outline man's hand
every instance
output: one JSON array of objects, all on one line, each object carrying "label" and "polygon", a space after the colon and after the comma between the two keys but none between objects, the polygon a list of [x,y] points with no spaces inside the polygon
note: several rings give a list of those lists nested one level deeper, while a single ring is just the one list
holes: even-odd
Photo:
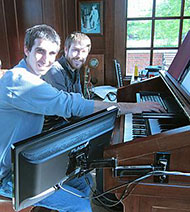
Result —
[{"label": "man's hand", "polygon": [[118,103],[118,106],[120,110],[121,114],[125,114],[130,112],[133,113],[151,112],[158,112],[158,113],[162,112],[166,112],[165,110],[159,103],[155,102],[151,102],[147,101],[149,102],[133,103],[124,103],[122,102]]},{"label": "man's hand", "polygon": [[104,102],[95,100],[94,103],[94,112],[96,112],[100,110],[104,109],[113,105],[118,107],[121,115],[129,113],[134,113],[151,112],[166,112],[162,106],[159,103],[155,102],[148,102],[134,103],[122,102],[116,103]]}]

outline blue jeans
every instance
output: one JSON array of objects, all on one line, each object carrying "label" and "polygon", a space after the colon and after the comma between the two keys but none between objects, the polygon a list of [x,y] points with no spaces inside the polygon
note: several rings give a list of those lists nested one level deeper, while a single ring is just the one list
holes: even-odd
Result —
[{"label": "blue jeans", "polygon": [[[89,198],[90,194],[90,188],[86,181],[84,176],[83,176],[79,178],[75,178],[62,185],[63,188],[68,190],[79,195],[88,198],[81,198],[69,193],[68,192],[61,189],[58,190],[50,196],[35,204],[35,206],[40,206],[44,207],[61,212],[92,212],[92,211]],[[12,183],[11,176],[7,176],[9,177],[4,178],[0,186],[0,195],[12,198]],[[89,174],[85,175],[89,180],[91,186],[93,185],[92,176]]]}]

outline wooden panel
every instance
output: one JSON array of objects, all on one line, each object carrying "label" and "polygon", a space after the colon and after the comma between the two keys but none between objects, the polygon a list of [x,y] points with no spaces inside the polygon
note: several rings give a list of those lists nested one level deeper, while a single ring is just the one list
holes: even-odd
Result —
[{"label": "wooden panel", "polygon": [[19,0],[21,1],[16,1],[16,10],[17,24],[17,28],[19,44],[19,48],[17,52],[17,54],[19,55],[19,59],[18,57],[17,62],[23,57],[24,39],[26,29],[34,25],[38,24],[42,24],[43,22],[42,3],[42,1],[40,0],[36,0],[32,1],[28,0]]},{"label": "wooden panel", "polygon": [[[90,54],[87,59],[86,64],[89,66],[91,75],[91,80],[94,86],[103,85],[104,85],[104,55],[102,54]],[[98,60],[98,64],[97,67],[91,67],[90,63],[89,63],[92,59],[96,59]]]},{"label": "wooden panel", "polygon": [[43,0],[42,2],[43,20],[44,23],[49,25],[53,27],[61,37],[61,38],[65,37],[63,27],[63,22],[62,24],[63,18],[62,20],[63,12],[63,6],[61,1],[59,0],[53,0],[55,1],[49,0]]},{"label": "wooden panel", "polygon": [[[189,141],[190,131],[190,125],[183,127],[145,138],[137,139],[127,143],[110,146],[105,152],[105,157],[110,158],[115,157],[118,161],[118,165],[147,165],[154,164],[154,157],[156,152],[170,152],[171,155],[170,160],[170,171],[188,172],[190,168],[189,160],[190,162],[190,145]],[[127,190],[126,195],[129,189],[129,194],[123,201],[125,205],[125,211],[136,212],[146,212],[159,211],[163,212],[168,211],[190,211],[190,181],[189,177],[181,176],[169,176],[169,183],[155,183],[152,176],[133,186]],[[111,170],[104,170],[104,185],[106,190],[138,178],[133,176],[121,177],[123,178],[113,177]],[[115,191],[118,197],[120,196],[126,187],[125,186]]]},{"label": "wooden panel", "polygon": [[[124,211],[129,212],[127,211],[134,212],[185,212],[190,211],[190,196],[189,198],[190,191],[186,192],[184,188],[180,187],[177,189],[173,187],[167,189],[171,191],[169,196],[165,191],[164,189],[160,189],[160,186],[154,187],[154,188],[138,185],[136,190],[138,190],[138,187],[142,187],[140,189],[145,191],[141,194],[138,194],[138,191],[135,191],[131,193],[128,197],[124,199],[125,209]],[[154,193],[150,195],[149,193],[149,189],[155,190],[154,191]]]},{"label": "wooden panel", "polygon": [[78,30],[77,25],[77,0],[67,0],[66,11],[65,18],[67,22],[67,30],[68,34],[73,33],[71,32],[76,31]]},{"label": "wooden panel", "polygon": [[91,38],[92,44],[91,54],[101,54],[105,53],[105,37],[103,36],[101,36],[89,35],[91,34],[87,35]]},{"label": "wooden panel", "polygon": [[106,1],[105,2],[105,52],[106,57],[105,58],[105,80],[106,84],[110,84],[115,86],[117,83],[116,76],[115,76],[113,59],[117,59],[120,63],[123,76],[126,68],[125,56],[126,38],[126,0],[108,0]]},{"label": "wooden panel", "polygon": [[125,76],[126,64],[125,51],[126,53],[126,0],[118,0],[116,1],[115,2],[115,27],[114,34],[115,32],[114,39],[114,58],[118,60],[121,66],[122,76]]},{"label": "wooden panel", "polygon": [[105,21],[104,25],[105,39],[105,71],[106,69],[105,76],[105,84],[115,85],[116,83],[116,79],[115,75],[113,62],[114,52],[114,13],[114,0],[107,0],[109,1],[105,1]]},{"label": "wooden panel", "polygon": [[0,21],[0,27],[1,31],[0,36],[0,42],[1,46],[0,51],[0,59],[2,62],[2,68],[9,67],[10,65],[9,53],[8,44],[8,40],[6,28],[5,12],[4,7],[4,1],[1,1],[0,4],[0,12],[1,16]]},{"label": "wooden panel", "polygon": [[26,0],[18,0],[20,1],[16,1],[16,7],[18,23],[18,28],[21,30],[26,30],[27,28],[32,26],[36,24],[41,24],[43,23],[42,0],[32,0],[34,1]]},{"label": "wooden panel", "polygon": [[18,57],[19,59],[18,53],[19,55],[20,46],[18,40],[17,20],[15,13],[15,0],[4,0],[4,9],[5,13],[4,15],[6,26],[6,33],[8,33],[4,36],[7,36],[8,45],[9,57],[7,61],[5,62],[6,64],[8,60],[9,62],[8,67],[2,67],[5,68],[9,68],[13,65],[12,64],[16,63],[17,59]]}]

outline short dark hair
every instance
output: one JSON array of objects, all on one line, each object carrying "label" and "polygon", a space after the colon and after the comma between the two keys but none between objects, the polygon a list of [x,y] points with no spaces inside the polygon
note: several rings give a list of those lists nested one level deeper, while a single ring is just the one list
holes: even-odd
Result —
[{"label": "short dark hair", "polygon": [[57,33],[52,27],[45,24],[40,24],[42,25],[36,25],[32,27],[27,29],[26,32],[24,42],[24,44],[30,52],[34,44],[35,39],[40,38],[38,39],[43,39],[48,40],[52,42],[55,42],[59,47],[60,49],[61,41],[60,37]]}]

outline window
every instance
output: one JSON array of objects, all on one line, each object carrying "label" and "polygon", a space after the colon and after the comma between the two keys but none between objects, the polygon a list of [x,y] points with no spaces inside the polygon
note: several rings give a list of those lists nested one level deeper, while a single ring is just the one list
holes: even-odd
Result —
[{"label": "window", "polygon": [[153,65],[157,65],[162,66],[163,69],[167,70],[173,59],[186,34],[190,28],[190,0],[127,0],[127,21],[126,28],[127,26],[126,49],[126,61],[127,67],[126,74],[133,74],[136,65],[139,70],[144,70],[146,66]]}]

